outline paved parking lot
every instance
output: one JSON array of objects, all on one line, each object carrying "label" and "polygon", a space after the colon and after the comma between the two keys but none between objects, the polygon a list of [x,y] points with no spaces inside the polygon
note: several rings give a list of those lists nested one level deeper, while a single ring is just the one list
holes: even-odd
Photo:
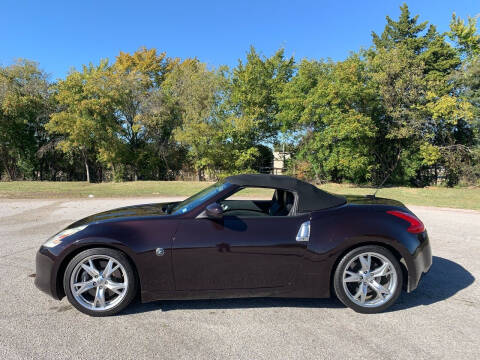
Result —
[{"label": "paved parking lot", "polygon": [[108,318],[91,318],[73,309],[65,298],[60,303],[37,290],[33,284],[35,252],[45,239],[71,222],[92,213],[120,206],[145,202],[160,202],[161,198],[149,199],[21,200],[0,200],[0,359],[102,358],[223,359],[229,358],[242,359],[354,359],[479,359],[480,350],[480,212],[420,207],[410,207],[425,222],[430,234],[434,256],[433,268],[414,293],[402,295],[398,304],[386,313],[375,315],[362,315],[345,308],[335,299],[243,299],[196,301],[167,301],[144,304],[136,303],[121,315]]}]

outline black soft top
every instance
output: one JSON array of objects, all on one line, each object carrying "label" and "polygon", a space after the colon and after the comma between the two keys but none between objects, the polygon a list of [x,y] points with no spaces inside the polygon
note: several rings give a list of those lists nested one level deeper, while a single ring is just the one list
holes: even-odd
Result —
[{"label": "black soft top", "polygon": [[311,184],[288,176],[264,174],[245,174],[227,177],[224,181],[240,186],[263,187],[283,189],[298,193],[298,212],[305,212],[329,208],[341,205],[346,203],[346,199],[342,196],[332,194],[322,190]]}]

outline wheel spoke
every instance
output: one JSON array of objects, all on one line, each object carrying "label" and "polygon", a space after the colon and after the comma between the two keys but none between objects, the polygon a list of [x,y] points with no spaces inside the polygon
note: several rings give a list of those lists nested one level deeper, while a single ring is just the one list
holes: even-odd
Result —
[{"label": "wheel spoke", "polygon": [[368,286],[365,284],[363,284],[362,294],[361,296],[361,300],[360,298],[361,303],[365,303],[366,297],[368,290]]},{"label": "wheel spoke", "polygon": [[121,265],[117,264],[114,267],[114,261],[111,259],[110,258],[106,266],[102,273],[102,276],[106,279],[108,279],[112,273],[116,271],[120,266]]},{"label": "wheel spoke", "polygon": [[119,283],[108,280],[106,284],[106,287],[110,290],[114,292],[119,295],[121,295],[123,291],[126,287],[126,284],[124,283]]},{"label": "wheel spoke", "polygon": [[360,283],[357,291],[354,296],[354,298],[358,300],[359,296],[360,297],[362,290],[363,283]]},{"label": "wheel spoke", "polygon": [[360,286],[361,290],[360,299],[360,301],[362,304],[365,303],[367,293],[368,289],[369,288],[365,285],[367,284],[362,283]]},{"label": "wheel spoke", "polygon": [[91,277],[96,277],[99,275],[99,271],[96,269],[91,259],[89,259],[89,263],[88,267],[87,265],[83,263],[81,266]]},{"label": "wheel spoke", "polygon": [[89,281],[75,283],[73,284],[75,293],[78,295],[79,295],[93,288],[94,288],[94,282],[91,280]]},{"label": "wheel spoke", "polygon": [[105,278],[107,278],[110,273],[112,268],[113,264],[112,258],[111,260],[110,258],[107,264],[102,273],[102,276]]},{"label": "wheel spoke", "polygon": [[372,276],[375,277],[379,277],[388,275],[391,273],[390,270],[390,266],[388,263],[384,262],[380,267],[372,271],[371,272]]},{"label": "wheel spoke", "polygon": [[354,273],[350,271],[346,271],[346,274],[350,276],[346,278],[345,277],[344,282],[360,282],[362,280],[359,274]]},{"label": "wheel spoke", "polygon": [[390,294],[390,291],[384,287],[384,286],[377,282],[377,281],[374,280],[369,283],[369,286],[377,293],[378,297],[382,299],[386,296]]},{"label": "wheel spoke", "polygon": [[371,261],[371,255],[369,254],[366,255],[366,259],[363,254],[359,256],[359,260],[361,264],[362,270],[362,271],[366,272],[370,271]]},{"label": "wheel spoke", "polygon": [[364,304],[366,299],[366,296],[368,291],[368,287],[364,283],[360,283],[357,293],[354,296],[355,299],[360,301],[360,303]]},{"label": "wheel spoke", "polygon": [[98,307],[97,306],[101,308],[105,307],[105,292],[104,288],[99,286],[97,289],[95,297],[93,304],[94,307]]}]

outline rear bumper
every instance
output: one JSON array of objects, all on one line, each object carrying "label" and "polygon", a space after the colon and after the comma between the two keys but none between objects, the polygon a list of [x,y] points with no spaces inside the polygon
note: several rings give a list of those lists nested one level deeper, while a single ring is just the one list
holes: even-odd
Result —
[{"label": "rear bumper", "polygon": [[407,291],[410,292],[416,289],[421,279],[423,274],[428,272],[432,264],[432,253],[429,238],[426,231],[423,233],[418,235],[419,244],[412,255],[412,264],[408,270],[408,282]]},{"label": "rear bumper", "polygon": [[57,289],[56,284],[56,271],[54,259],[53,255],[49,251],[48,249],[42,246],[38,251],[36,255],[36,269],[35,286],[42,291],[54,298],[60,300]]}]

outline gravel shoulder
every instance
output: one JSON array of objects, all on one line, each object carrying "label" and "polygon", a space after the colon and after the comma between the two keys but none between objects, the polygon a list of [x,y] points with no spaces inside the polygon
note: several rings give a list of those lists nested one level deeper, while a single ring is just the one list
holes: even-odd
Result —
[{"label": "gravel shoulder", "polygon": [[67,300],[55,301],[36,289],[33,284],[35,254],[38,248],[48,237],[73,221],[93,213],[117,207],[142,203],[168,201],[173,198],[154,197],[137,199],[36,199],[0,200],[0,359],[92,358],[97,357],[136,359],[156,357],[166,359],[268,359],[273,358],[344,359],[348,358],[391,359],[443,359],[450,358],[477,359],[480,352],[480,287],[478,281],[480,274],[480,211],[413,206],[409,207],[427,224],[434,255],[433,267],[415,292],[403,295],[391,311],[376,315],[356,314],[332,299],[241,299],[197,301],[162,301],[146,304],[135,304],[120,316],[108,318],[91,318],[80,313],[70,306]]}]

